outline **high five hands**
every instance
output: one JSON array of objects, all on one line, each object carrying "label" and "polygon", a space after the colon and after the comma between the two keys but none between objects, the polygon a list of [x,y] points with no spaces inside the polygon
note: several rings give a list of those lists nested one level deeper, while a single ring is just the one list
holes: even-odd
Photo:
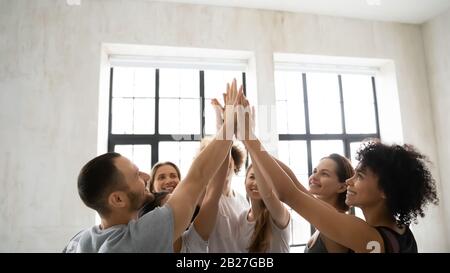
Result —
[{"label": "high five hands", "polygon": [[235,135],[238,140],[250,140],[255,139],[255,111],[254,107],[251,107],[247,99],[243,93],[243,86],[241,85],[238,92],[237,87],[236,79],[233,79],[231,85],[227,83],[227,90],[223,95],[225,106],[222,106],[217,99],[213,99],[211,102],[215,110],[216,116],[216,127],[218,131],[223,125],[225,126],[224,133],[225,139],[230,140]]}]

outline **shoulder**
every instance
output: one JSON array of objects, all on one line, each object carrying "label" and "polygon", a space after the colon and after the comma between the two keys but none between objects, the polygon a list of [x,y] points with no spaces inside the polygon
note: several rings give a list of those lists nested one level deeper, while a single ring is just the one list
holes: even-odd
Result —
[{"label": "shoulder", "polygon": [[[157,237],[157,233],[165,231],[163,232],[165,233],[173,230],[174,221],[173,216],[173,209],[167,204],[161,207],[157,207],[153,210],[147,213],[138,219],[136,220],[132,220],[128,225],[129,230],[135,235],[140,234],[145,234],[145,236],[153,236]],[[150,233],[149,230],[153,230]]]},{"label": "shoulder", "polygon": [[172,210],[170,206],[166,204],[162,207],[158,207],[144,215],[140,218],[136,220],[133,220],[128,224],[129,238],[127,234],[127,240],[130,240],[136,252],[172,252],[173,248],[172,245],[174,241],[173,238],[174,222]]},{"label": "shoulder", "polygon": [[406,226],[403,233],[401,234],[391,228],[382,226],[376,227],[383,240],[385,251],[387,253],[417,253],[417,245],[414,236],[408,226]]},{"label": "shoulder", "polygon": [[127,225],[131,228],[130,229],[134,227],[135,226],[149,225],[153,226],[168,225],[173,225],[173,211],[169,204],[167,204],[161,207],[157,207],[151,211],[147,213],[138,219],[134,221],[132,221]]},{"label": "shoulder", "polygon": [[81,241],[83,237],[90,236],[92,232],[91,231],[95,229],[95,225],[94,227],[86,229],[84,229],[80,231],[69,240],[69,242],[64,248],[62,252],[65,253],[70,253],[79,252],[79,248],[80,242]]},{"label": "shoulder", "polygon": [[282,226],[278,226],[273,219],[271,215],[270,217],[270,221],[272,226],[274,230],[282,232],[287,231],[285,232],[289,232],[290,223],[291,223],[290,215],[289,213],[289,218],[287,222],[284,227]]}]

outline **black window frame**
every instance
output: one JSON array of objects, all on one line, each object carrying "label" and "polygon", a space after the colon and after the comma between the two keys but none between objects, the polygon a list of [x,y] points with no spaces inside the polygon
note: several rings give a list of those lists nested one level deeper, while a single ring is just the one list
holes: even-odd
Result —
[{"label": "black window frame", "polygon": [[[312,174],[313,168],[311,145],[311,141],[318,140],[342,140],[344,147],[344,156],[350,159],[351,155],[350,144],[354,142],[361,142],[366,139],[371,138],[375,138],[379,139],[380,137],[379,117],[377,100],[376,91],[375,76],[371,76],[372,89],[372,93],[374,100],[375,122],[377,132],[369,134],[349,134],[346,132],[345,121],[345,115],[344,106],[345,104],[343,96],[342,79],[342,73],[337,72],[339,91],[342,128],[342,134],[311,134],[310,128],[308,94],[307,79],[307,72],[298,72],[301,76],[302,85],[299,89],[299,92],[303,92],[303,96],[305,125],[305,134],[278,134],[278,141],[306,141],[308,169],[308,177]],[[297,247],[306,246],[307,243],[303,243],[299,244],[290,244],[290,247]],[[310,228],[311,236],[315,232],[315,228],[310,224]],[[354,208],[351,208],[351,214],[355,213]],[[293,225],[291,225],[291,234],[293,234]]]},{"label": "black window frame", "polygon": [[[154,134],[112,134],[112,106],[113,94],[114,72],[114,67],[110,67],[109,106],[108,129],[108,135],[107,148],[108,152],[113,152],[115,145],[151,145],[151,167],[159,161],[159,142],[186,142],[199,141],[206,136],[205,131],[205,72],[209,70],[202,69],[198,69],[199,75],[199,97],[201,102],[200,105],[200,131],[196,134],[159,134],[159,90],[160,76],[159,78],[160,68],[155,68],[155,123]],[[244,95],[246,92],[246,76],[245,72],[242,72],[242,80]]]}]

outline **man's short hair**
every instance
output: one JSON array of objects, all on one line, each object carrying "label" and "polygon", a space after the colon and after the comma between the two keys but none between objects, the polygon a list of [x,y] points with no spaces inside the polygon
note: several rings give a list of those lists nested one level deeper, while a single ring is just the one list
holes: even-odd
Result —
[{"label": "man's short hair", "polygon": [[128,187],[124,179],[122,172],[118,169],[114,163],[115,159],[121,156],[119,153],[111,152],[96,157],[84,165],[79,174],[78,179],[78,190],[80,197],[85,204],[87,206],[97,211],[101,215],[106,215],[110,213],[107,203],[107,199],[110,193],[116,190],[126,190]]}]

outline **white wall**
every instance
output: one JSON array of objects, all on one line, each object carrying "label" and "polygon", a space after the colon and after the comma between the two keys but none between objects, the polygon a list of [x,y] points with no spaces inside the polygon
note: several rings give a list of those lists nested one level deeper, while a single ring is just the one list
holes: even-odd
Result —
[{"label": "white wall", "polygon": [[[449,115],[448,111],[450,104],[450,9],[440,15],[424,24],[422,28],[428,74],[428,81],[431,97],[437,148],[438,162],[441,167],[439,170],[441,181],[442,189],[440,197],[440,201],[444,209],[446,228],[446,234],[450,234],[450,169],[447,167],[450,166],[450,147],[449,143],[450,137],[450,123],[448,120]],[[450,238],[447,237],[447,244],[450,244]]]},{"label": "white wall", "polygon": [[[273,52],[392,59],[395,64],[403,134],[405,142],[414,144],[431,158],[438,170],[437,153],[425,65],[425,58],[420,26],[366,21],[323,16],[233,8],[227,8],[158,3],[148,1],[98,0],[82,1],[82,6],[68,7],[63,0],[16,1],[0,0],[0,143],[0,176],[1,182],[0,203],[0,251],[60,251],[75,232],[94,223],[94,214],[81,203],[76,188],[76,177],[81,166],[97,154],[97,149],[101,48],[101,43],[119,43],[246,50],[255,52],[259,104],[274,104]],[[415,229],[420,251],[450,251],[450,246],[441,238],[446,238],[441,209],[435,208]]]}]

